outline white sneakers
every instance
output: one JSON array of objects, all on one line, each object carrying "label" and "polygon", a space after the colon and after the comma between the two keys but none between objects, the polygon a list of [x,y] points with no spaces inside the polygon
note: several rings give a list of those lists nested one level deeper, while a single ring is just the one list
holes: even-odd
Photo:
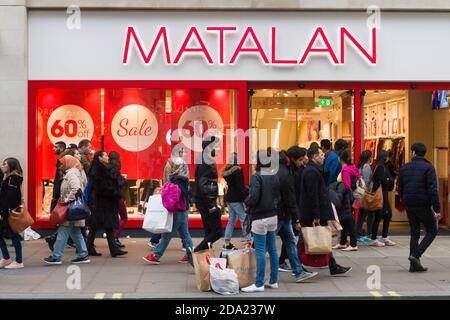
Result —
[{"label": "white sneakers", "polygon": [[268,282],[266,282],[264,286],[271,289],[278,289],[278,283],[271,284]]},{"label": "white sneakers", "polygon": [[378,247],[384,247],[385,245],[386,244],[378,240],[372,240],[371,241],[370,240],[368,244],[369,246]]},{"label": "white sneakers", "polygon": [[340,250],[346,252],[354,251],[358,251],[358,247],[357,246],[353,247],[351,246],[349,246],[343,249]]},{"label": "white sneakers", "polygon": [[396,244],[396,243],[388,238],[380,238],[382,239],[373,240],[369,241],[368,245],[371,246],[378,247],[391,246],[395,246]]},{"label": "white sneakers", "polygon": [[6,269],[19,269],[24,268],[24,264],[22,263],[18,263],[15,261],[11,263],[4,267]]},{"label": "white sneakers", "polygon": [[248,293],[257,292],[264,292],[264,286],[258,287],[254,284],[253,284],[249,286],[241,289],[241,291]]},{"label": "white sneakers", "polygon": [[0,268],[4,268],[12,263],[12,260],[10,259],[1,259],[0,262]]},{"label": "white sneakers", "polygon": [[337,245],[336,243],[336,245],[331,248],[333,249],[343,249],[347,248],[347,243],[346,245],[342,245],[338,243]]},{"label": "white sneakers", "polygon": [[395,242],[391,240],[387,237],[388,238],[381,238],[381,240],[380,241],[386,245],[384,246],[395,246],[396,244]]}]

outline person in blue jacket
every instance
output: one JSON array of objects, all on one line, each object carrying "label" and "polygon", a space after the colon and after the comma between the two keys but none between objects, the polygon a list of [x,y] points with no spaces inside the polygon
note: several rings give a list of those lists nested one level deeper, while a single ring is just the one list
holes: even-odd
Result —
[{"label": "person in blue jacket", "polygon": [[342,150],[347,149],[348,145],[346,141],[342,139],[338,139],[335,143],[335,150],[328,153],[325,159],[324,166],[324,175],[325,181],[327,186],[337,181],[337,178],[342,169],[339,160],[338,153]]}]

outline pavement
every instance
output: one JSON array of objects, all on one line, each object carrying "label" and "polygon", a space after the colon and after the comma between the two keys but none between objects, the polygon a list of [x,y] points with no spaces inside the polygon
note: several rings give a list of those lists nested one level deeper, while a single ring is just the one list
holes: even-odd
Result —
[{"label": "pavement", "polygon": [[[194,271],[191,266],[176,263],[182,255],[180,239],[173,239],[159,265],[148,265],[141,258],[150,252],[146,238],[131,238],[122,240],[129,252],[127,256],[112,259],[108,254],[106,239],[96,240],[97,251],[104,253],[103,257],[91,257],[91,264],[78,265],[79,269],[71,267],[70,261],[75,255],[75,249],[67,248],[61,266],[46,266],[42,259],[50,254],[44,239],[24,242],[24,269],[16,270],[0,270],[0,299],[146,299],[150,298],[187,299],[212,299],[225,297],[212,292],[197,292]],[[397,242],[397,246],[380,248],[360,246],[357,252],[344,252],[333,250],[338,263],[345,266],[350,266],[354,269],[347,275],[340,277],[330,277],[328,269],[316,269],[320,275],[304,283],[295,283],[290,273],[279,273],[279,289],[266,289],[265,292],[250,294],[241,293],[231,298],[257,298],[284,299],[288,298],[335,299],[372,299],[433,298],[450,299],[450,236],[438,236],[422,259],[422,264],[430,269],[426,273],[409,273],[409,263],[407,259],[409,251],[409,238],[405,236],[395,236],[390,238]],[[379,268],[379,286],[370,270]],[[221,241],[215,244],[216,252],[220,252]],[[233,239],[234,244],[239,244],[241,239]],[[194,244],[200,242],[200,238],[194,238]],[[75,277],[79,274],[81,281],[77,282]],[[13,254],[14,250],[11,246],[9,251]]]}]

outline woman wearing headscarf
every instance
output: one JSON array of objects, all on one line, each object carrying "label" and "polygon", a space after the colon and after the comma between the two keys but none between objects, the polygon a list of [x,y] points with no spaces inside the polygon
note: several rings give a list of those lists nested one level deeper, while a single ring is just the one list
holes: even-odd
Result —
[{"label": "woman wearing headscarf", "polygon": [[[77,264],[86,263],[90,263],[87,247],[80,228],[85,226],[85,220],[70,221],[66,221],[58,227],[57,237],[52,255],[44,259],[45,263],[53,265],[60,265],[69,236],[72,238],[76,246],[78,255],[76,259],[75,259],[70,262]],[[77,196],[81,196],[87,184],[87,179],[80,161],[71,155],[66,155],[60,159],[63,180],[61,186],[61,194],[59,202],[68,204],[76,200]]]}]

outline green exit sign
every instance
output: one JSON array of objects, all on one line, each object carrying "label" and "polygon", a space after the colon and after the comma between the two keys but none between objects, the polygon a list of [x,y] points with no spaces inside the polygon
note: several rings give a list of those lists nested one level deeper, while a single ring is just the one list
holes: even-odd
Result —
[{"label": "green exit sign", "polygon": [[331,97],[320,97],[319,99],[318,106],[321,107],[328,107],[332,106],[333,102],[333,101]]}]

